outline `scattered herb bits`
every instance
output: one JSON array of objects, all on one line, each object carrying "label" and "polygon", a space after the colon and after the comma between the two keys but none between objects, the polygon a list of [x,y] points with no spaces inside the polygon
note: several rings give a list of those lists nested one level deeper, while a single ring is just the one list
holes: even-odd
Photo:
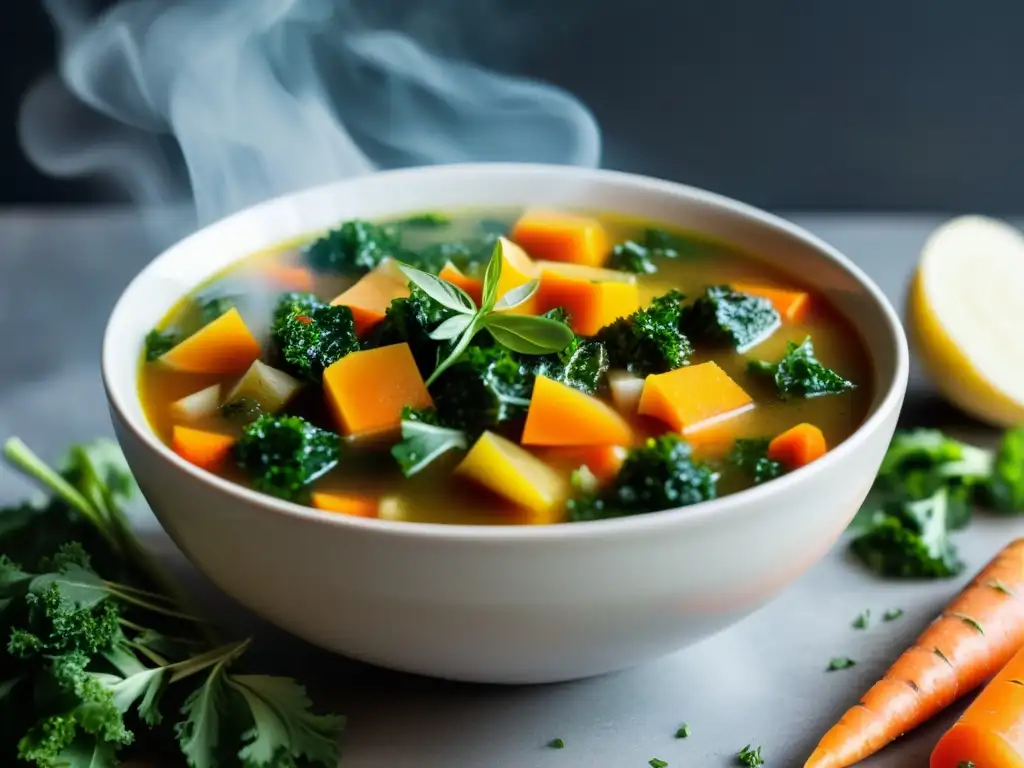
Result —
[{"label": "scattered herb bits", "polygon": [[866,610],[859,614],[853,622],[852,625],[855,629],[864,629],[868,628],[870,620],[870,610]]},{"label": "scattered herb bits", "polygon": [[666,768],[669,764],[665,761],[656,757],[649,760],[649,765],[653,768]]},{"label": "scattered herb bits", "polygon": [[885,611],[883,615],[883,620],[887,622],[895,621],[903,616],[904,612],[901,608],[892,608]]},{"label": "scattered herb bits", "polygon": [[833,657],[830,661],[827,667],[827,672],[842,670],[855,666],[855,661],[847,657]]},{"label": "scattered herb bits", "polygon": [[675,739],[684,739],[689,737],[691,732],[690,727],[687,723],[683,723],[677,730],[675,734]]},{"label": "scattered herb bits", "polygon": [[737,760],[738,764],[752,768],[759,768],[759,766],[763,766],[765,763],[761,753],[763,749],[759,746],[755,747],[749,744],[740,750],[737,756]]},{"label": "scattered herb bits", "polygon": [[552,749],[565,749],[565,743],[562,738],[555,738],[548,742],[547,746]]}]

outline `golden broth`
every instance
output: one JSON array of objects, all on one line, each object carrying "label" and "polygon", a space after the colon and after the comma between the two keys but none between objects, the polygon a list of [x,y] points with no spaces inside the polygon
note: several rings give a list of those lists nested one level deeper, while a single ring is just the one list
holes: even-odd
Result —
[{"label": "golden broth", "polygon": [[[856,331],[819,295],[752,256],[657,223],[600,215],[613,243],[636,237],[647,227],[658,227],[698,243],[695,253],[658,261],[659,271],[653,275],[637,275],[643,304],[675,287],[692,300],[708,286],[739,282],[808,290],[811,295],[811,308],[801,323],[784,322],[769,338],[742,354],[726,349],[706,350],[695,344],[693,364],[712,359],[755,398],[756,407],[726,422],[731,437],[771,437],[799,423],[808,421],[822,429],[830,449],[853,433],[864,419],[872,397],[870,361]],[[316,490],[398,495],[405,501],[406,520],[447,523],[502,524],[521,522],[520,512],[498,497],[452,477],[451,472],[459,457],[451,453],[415,476],[404,478],[386,448],[377,453],[346,461],[316,483]],[[858,388],[840,395],[781,401],[770,382],[753,377],[747,370],[747,361],[755,357],[776,362],[784,353],[788,341],[799,343],[809,336],[813,339],[817,359],[856,384]],[[139,378],[141,401],[153,429],[162,440],[169,443],[174,423],[170,408],[173,401],[219,381],[225,395],[238,377],[187,374],[143,362]],[[297,243],[288,243],[246,258],[194,291],[194,295],[226,288],[252,294],[257,276],[267,264],[301,264]],[[460,211],[448,227],[404,232],[403,243],[414,249],[436,242],[448,242],[478,234],[477,225],[484,218],[512,224],[519,210]],[[317,387],[307,386],[285,411],[305,417],[322,428],[334,430]],[[259,284],[267,296],[239,309],[251,327],[269,326],[273,298],[290,286]],[[313,292],[326,301],[332,299],[354,281],[337,275],[316,275]],[[746,475],[722,461],[719,495],[739,490],[751,484]],[[189,310],[188,296],[165,319],[162,328],[177,321]],[[702,448],[698,442],[695,457],[711,461],[722,459],[722,449]],[[245,484],[242,474],[230,466],[222,475]],[[207,426],[224,432],[224,421],[216,416]],[[650,432],[650,421],[637,426]]]}]

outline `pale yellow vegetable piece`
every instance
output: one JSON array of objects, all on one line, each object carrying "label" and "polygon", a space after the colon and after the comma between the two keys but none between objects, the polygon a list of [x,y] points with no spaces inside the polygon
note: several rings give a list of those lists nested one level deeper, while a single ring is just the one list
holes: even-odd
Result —
[{"label": "pale yellow vegetable piece", "polygon": [[607,378],[613,404],[620,413],[626,416],[636,415],[645,383],[643,378],[624,370],[608,371]]},{"label": "pale yellow vegetable piece", "polygon": [[1020,333],[1024,316],[1024,234],[1004,222],[980,216],[963,216],[941,225],[925,242],[907,300],[907,329],[915,352],[937,388],[954,404],[977,418],[1004,428],[1024,423],[1024,338]]},{"label": "pale yellow vegetable piece", "polygon": [[256,401],[263,413],[274,413],[282,409],[301,388],[302,383],[290,375],[256,359],[228,395],[225,402],[230,403],[245,398]]},{"label": "pale yellow vegetable piece", "polygon": [[459,474],[480,484],[530,513],[527,522],[531,524],[547,524],[559,522],[563,515],[563,507],[568,494],[568,486],[564,477],[543,461],[513,442],[490,432],[484,432],[454,471]]},{"label": "pale yellow vegetable piece", "polygon": [[205,388],[174,401],[170,407],[171,413],[176,422],[183,423],[192,423],[214,415],[220,406],[220,396],[221,388],[220,384],[214,384]]}]

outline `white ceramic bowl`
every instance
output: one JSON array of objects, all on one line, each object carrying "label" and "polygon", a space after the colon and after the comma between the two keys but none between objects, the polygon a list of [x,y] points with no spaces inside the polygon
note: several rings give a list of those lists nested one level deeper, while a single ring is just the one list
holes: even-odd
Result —
[{"label": "white ceramic bowl", "polygon": [[[321,647],[385,667],[458,680],[509,683],[537,683],[579,678],[628,667],[703,639],[753,612],[800,576],[835,543],[866,495],[893,432],[909,378],[907,344],[897,316],[878,288],[853,264],[827,244],[787,222],[740,203],[681,185],[626,174],[555,166],[488,164],[435,167],[380,173],[279,198],[241,212],[196,233],[163,253],[132,281],[114,309],[105,335],[102,368],[116,434],[143,491],[163,526],[191,561],[225,592],[262,617]],[[762,256],[818,288],[861,330],[873,363],[875,397],[868,418],[856,433],[813,464],[756,488],[688,508],[613,520],[539,527],[481,527],[391,522],[326,514],[263,496],[199,470],[176,456],[152,432],[141,409],[136,382],[142,339],[182,295],[224,267],[250,253],[353,217],[371,218],[427,209],[528,204],[583,207],[637,216],[698,230]]]}]

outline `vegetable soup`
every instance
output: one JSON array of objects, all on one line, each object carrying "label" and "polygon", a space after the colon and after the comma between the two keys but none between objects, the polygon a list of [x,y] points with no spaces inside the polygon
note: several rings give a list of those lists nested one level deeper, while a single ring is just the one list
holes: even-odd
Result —
[{"label": "vegetable soup", "polygon": [[583,212],[529,209],[430,213],[383,222],[349,221],[326,233],[250,256],[187,296],[147,338],[139,377],[143,405],[154,430],[186,461],[253,489],[331,513],[439,523],[542,524],[612,518],[690,505],[765,482],[815,460],[856,430],[864,418],[872,395],[869,361],[856,331],[820,296],[751,255],[663,225]]}]

